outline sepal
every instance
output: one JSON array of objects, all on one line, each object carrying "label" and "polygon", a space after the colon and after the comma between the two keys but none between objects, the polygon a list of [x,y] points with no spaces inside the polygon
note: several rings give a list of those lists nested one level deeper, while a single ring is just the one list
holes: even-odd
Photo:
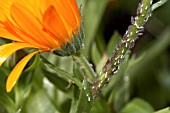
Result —
[{"label": "sepal", "polygon": [[74,55],[80,51],[80,50],[84,48],[84,36],[85,38],[84,34],[84,30],[83,21],[80,28],[80,29],[77,30],[77,34],[76,35],[73,31],[71,38],[72,36],[72,41],[68,41],[64,44],[61,44],[61,48],[59,49],[57,49],[53,50],[53,53],[59,56],[67,56]]}]

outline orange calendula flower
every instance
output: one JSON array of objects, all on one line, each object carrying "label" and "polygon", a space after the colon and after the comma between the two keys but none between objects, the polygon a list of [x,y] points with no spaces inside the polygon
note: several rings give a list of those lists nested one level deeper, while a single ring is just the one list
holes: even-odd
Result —
[{"label": "orange calendula flower", "polygon": [[81,23],[81,17],[75,0],[0,0],[0,7],[0,37],[8,39],[13,40],[13,43],[11,43],[0,46],[0,67],[3,63],[10,55],[18,50],[25,48],[32,48],[39,49],[31,53],[22,59],[14,68],[8,77],[6,86],[7,92],[10,92],[13,87],[18,79],[21,73],[28,62],[31,58],[33,56],[37,53],[44,52],[52,52],[58,55],[62,56],[66,56],[74,54],[82,48],[83,38],[83,31]]}]

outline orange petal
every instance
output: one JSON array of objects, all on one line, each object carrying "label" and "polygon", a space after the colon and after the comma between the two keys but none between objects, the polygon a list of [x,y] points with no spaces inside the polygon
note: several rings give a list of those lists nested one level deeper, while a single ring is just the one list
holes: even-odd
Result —
[{"label": "orange petal", "polygon": [[2,37],[12,40],[17,41],[21,41],[19,38],[15,36],[6,29],[5,26],[0,23],[0,37]]},{"label": "orange petal", "polygon": [[0,9],[1,10],[0,13],[0,18],[1,16],[0,21],[4,21],[6,18],[2,11],[1,6]]},{"label": "orange petal", "polygon": [[34,55],[39,52],[42,52],[40,51],[36,51],[32,53],[23,58],[14,68],[8,77],[6,85],[6,88],[7,92],[10,92],[14,86],[16,82],[19,78],[19,77],[21,74],[21,73],[28,62],[33,56]]},{"label": "orange petal", "polygon": [[4,4],[2,5],[0,5],[0,21],[3,21],[3,23],[6,19],[7,18],[14,24],[16,23],[12,20],[10,12],[10,7],[11,9],[12,4],[17,3],[25,7],[30,10],[30,12],[36,16],[38,20],[42,19],[42,14],[40,12],[41,1],[39,0],[0,0],[0,4]]},{"label": "orange petal", "polygon": [[43,21],[45,28],[55,36],[56,36],[56,37],[61,43],[65,43],[66,41],[66,40],[70,39],[70,38],[63,23],[63,22],[60,17],[59,14],[58,14],[53,6],[50,6],[45,12],[43,16]]},{"label": "orange petal", "polygon": [[[27,8],[31,11],[31,13],[35,14],[36,11],[34,10],[37,10],[37,13],[39,12],[40,13],[40,9],[38,10],[35,8],[39,8],[37,7],[36,7],[39,3],[41,1],[37,0],[36,1],[34,0],[0,0],[0,4],[4,4],[2,5],[0,5],[0,37],[1,37],[12,40],[23,42],[28,42],[33,45],[39,46],[41,48],[47,48],[47,46],[40,43],[38,41],[38,44],[35,40],[31,39],[31,36],[30,36],[26,33],[22,31],[19,27],[14,21],[11,16],[11,12],[10,14],[12,4],[17,3],[18,3],[23,6]],[[41,17],[37,17],[42,19],[42,15]],[[37,15],[41,15],[39,14],[37,14]],[[34,1],[34,3],[32,2]]]},{"label": "orange petal", "polygon": [[1,15],[0,21],[2,21],[6,19],[6,17],[9,17],[10,13],[9,14],[10,5],[12,4],[13,0],[0,0],[0,4],[4,4],[2,5],[0,5],[0,17]]},{"label": "orange petal", "polygon": [[43,1],[39,0],[15,0],[15,2],[16,2],[23,6],[27,9],[29,9],[30,12],[39,19],[43,18],[42,17],[42,15],[40,14],[40,10],[39,6],[40,8],[40,3]]},{"label": "orange petal", "polygon": [[[5,28],[5,32],[6,31],[8,32],[5,34],[9,34],[9,36],[8,37],[4,37],[4,38],[12,40],[15,40],[21,42],[27,42],[32,45],[36,46],[40,48],[49,48],[49,47],[45,45],[41,45],[43,44],[37,42],[27,33],[20,29],[14,25],[9,21],[5,22],[3,22],[4,27],[2,28],[3,32]],[[18,40],[14,38],[17,37],[18,39]],[[1,33],[0,35],[1,37]],[[10,35],[11,34],[11,37]]]},{"label": "orange petal", "polygon": [[11,43],[0,46],[0,67],[4,62],[11,54],[20,49],[27,48],[35,48],[35,47],[29,44],[25,43],[13,42],[15,43]]},{"label": "orange petal", "polygon": [[24,31],[30,35],[31,35],[31,38],[37,42],[45,46],[48,46],[50,48],[54,48],[56,45],[56,43],[54,39],[50,37],[47,33],[42,30],[42,28],[43,28],[41,24],[37,19],[29,10],[30,9],[27,9],[23,6],[22,6],[19,4],[16,3],[11,6],[11,13],[12,17],[18,26]]},{"label": "orange petal", "polygon": [[74,14],[76,18],[77,22],[77,26],[79,29],[80,25],[80,18],[81,18],[79,9],[77,5],[76,0],[68,0]]},{"label": "orange petal", "polygon": [[37,16],[38,19],[41,19],[42,18],[42,14],[40,14],[40,10],[39,6],[40,8],[40,2],[42,1],[38,0],[0,0],[0,4],[4,4],[2,5],[0,5],[0,18],[1,16],[0,20],[4,22],[6,19],[7,18],[15,25],[16,25],[14,21],[12,20],[10,12],[10,7],[11,9],[12,4],[17,3],[25,7],[33,14],[35,15],[33,16]]},{"label": "orange petal", "polygon": [[[42,5],[41,10],[42,12],[46,12],[43,10],[46,9],[50,6],[54,6],[54,7],[56,10],[58,14],[62,20],[69,35],[73,33],[71,32],[76,30],[78,25],[77,21],[77,17],[75,15],[73,9],[72,11],[72,6],[70,4],[69,0],[44,0],[44,2],[40,5]],[[73,5],[73,4],[76,5],[76,2],[74,1],[70,1],[74,3],[70,3]],[[75,8],[74,5],[73,8]]]},{"label": "orange petal", "polygon": [[[9,20],[15,25],[16,25],[15,22],[12,20],[12,18],[11,18],[10,9],[12,4],[15,2],[15,0],[0,0],[0,4],[3,4],[3,5],[0,5],[0,16],[1,18],[0,18],[0,21],[5,22],[7,18]],[[2,16],[2,17],[1,16]]]},{"label": "orange petal", "polygon": [[65,27],[67,28],[67,32],[70,34],[68,35],[72,34],[72,31],[76,30],[77,26],[76,18],[69,3],[69,0],[50,0],[53,1],[53,4],[52,4],[55,8],[61,18],[64,23]]},{"label": "orange petal", "polygon": [[56,0],[56,4],[53,5],[55,6],[57,13],[58,11],[59,15],[63,17],[63,18],[70,27],[71,25],[71,27],[73,30],[76,26],[76,19],[71,7],[70,8],[69,1],[70,0],[64,0],[66,1],[62,0]]}]

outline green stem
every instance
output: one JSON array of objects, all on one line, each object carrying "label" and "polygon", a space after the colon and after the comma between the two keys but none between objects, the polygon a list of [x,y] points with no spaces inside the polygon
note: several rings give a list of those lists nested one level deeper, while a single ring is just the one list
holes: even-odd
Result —
[{"label": "green stem", "polygon": [[82,66],[83,69],[84,67],[84,70],[88,78],[93,82],[95,77],[96,77],[96,74],[90,65],[90,64],[87,59],[83,56],[73,56],[73,59],[77,62]]}]

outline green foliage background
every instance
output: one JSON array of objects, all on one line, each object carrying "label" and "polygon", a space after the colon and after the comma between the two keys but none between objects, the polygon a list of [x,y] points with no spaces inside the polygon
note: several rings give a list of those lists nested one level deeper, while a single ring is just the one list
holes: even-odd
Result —
[{"label": "green foliage background", "polygon": [[[144,35],[137,42],[132,52],[132,55],[126,57],[125,61],[121,65],[121,67],[118,73],[112,77],[110,83],[102,90],[102,94],[94,101],[91,113],[166,113],[170,113],[168,106],[170,106],[170,48],[170,27],[169,29],[170,21],[170,1],[167,4],[161,7],[154,12],[152,17],[146,25]],[[0,69],[0,113],[75,113],[76,105],[78,102],[79,94],[80,92],[76,85],[71,84],[64,79],[57,72],[58,68],[51,70],[43,65],[39,55],[32,59],[26,68],[17,84],[10,94],[6,93],[5,86],[7,77],[18,60],[28,53],[27,49],[22,51],[19,51],[9,58],[6,62]],[[139,1],[140,0],[84,0],[86,1],[78,0],[78,5],[82,4],[81,10],[84,21],[85,29],[85,48],[83,53],[93,65],[94,70],[99,74],[106,61],[111,55],[116,45],[122,37],[130,23],[130,17],[136,15],[136,11]],[[64,70],[82,79],[80,75],[82,74],[80,67],[73,62],[71,57],[66,57],[62,58],[52,54],[46,53],[42,55],[51,63],[50,65],[59,67]],[[8,43],[10,41],[1,39],[0,44]],[[78,104],[83,108],[87,103]]]}]

